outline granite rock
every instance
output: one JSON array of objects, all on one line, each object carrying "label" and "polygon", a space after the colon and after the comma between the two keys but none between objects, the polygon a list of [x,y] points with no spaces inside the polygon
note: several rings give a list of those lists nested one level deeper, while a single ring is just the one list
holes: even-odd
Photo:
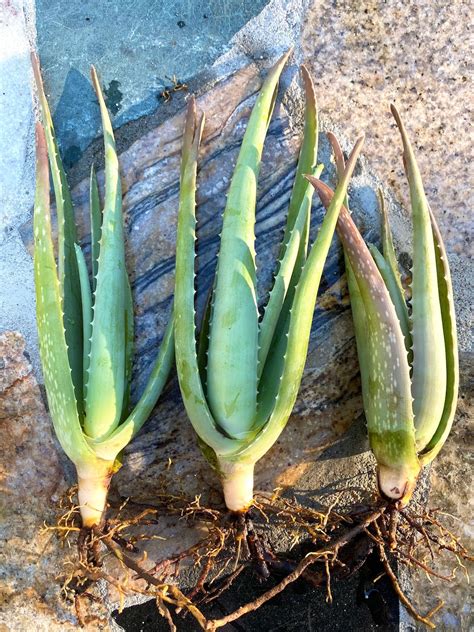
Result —
[{"label": "granite rock", "polygon": [[55,536],[43,530],[44,524],[55,522],[55,503],[66,488],[57,445],[53,439],[51,423],[44,404],[42,394],[33,374],[28,358],[24,355],[25,341],[18,332],[0,333],[0,447],[1,467],[0,471],[2,494],[0,511],[2,518],[0,527],[2,583],[0,595],[0,629],[5,632],[31,629],[32,620],[36,622],[35,629],[56,631],[74,629],[74,620],[68,611],[62,607],[59,597],[59,588],[56,578],[65,558],[65,551],[59,548]]}]

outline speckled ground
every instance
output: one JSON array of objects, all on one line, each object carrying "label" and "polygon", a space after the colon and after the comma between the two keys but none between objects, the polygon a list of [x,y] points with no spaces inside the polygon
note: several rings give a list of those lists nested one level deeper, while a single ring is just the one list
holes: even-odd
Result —
[{"label": "speckled ground", "polygon": [[403,172],[399,138],[389,111],[390,102],[398,103],[414,142],[427,193],[439,220],[449,251],[472,256],[472,218],[474,171],[471,166],[472,124],[472,40],[469,27],[472,4],[465,0],[443,1],[422,0],[415,2],[368,0],[312,0],[301,38],[302,56],[311,68],[315,79],[321,111],[342,128],[350,139],[363,130],[368,134],[364,151],[381,178],[401,200],[406,200],[408,193]]}]

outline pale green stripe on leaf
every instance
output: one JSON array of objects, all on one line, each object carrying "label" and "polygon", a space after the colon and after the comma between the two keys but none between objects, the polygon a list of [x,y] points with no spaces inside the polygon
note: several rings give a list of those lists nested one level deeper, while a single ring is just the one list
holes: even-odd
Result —
[{"label": "pale green stripe on leaf", "polygon": [[96,287],[94,301],[94,313],[86,407],[85,429],[89,437],[96,439],[104,437],[114,430],[120,422],[125,388],[125,351],[124,338],[126,301],[125,296],[125,262],[120,175],[112,128],[95,70],[92,67],[92,79],[100,106],[104,136],[105,154],[105,196]]},{"label": "pale green stripe on leaf", "polygon": [[69,361],[72,373],[72,378],[78,403],[78,411],[81,418],[83,413],[83,350],[81,292],[79,274],[74,246],[77,240],[73,209],[70,193],[56,140],[52,119],[44,90],[38,58],[33,52],[31,58],[40,104],[52,178],[56,205],[58,236],[58,270],[61,296],[63,301],[63,317]]},{"label": "pale green stripe on leaf", "polygon": [[[253,441],[243,450],[238,453],[239,460],[246,459],[251,462],[255,462],[265,454],[278,438],[285,426],[295,403],[305,365],[314,310],[320,281],[323,269],[331,243],[339,214],[355,164],[363,143],[363,138],[360,138],[355,145],[343,177],[339,184],[308,257],[296,289],[294,301],[291,311],[286,354],[284,358],[284,367],[275,404],[267,423]],[[314,183],[315,179],[308,175],[309,182]]]},{"label": "pale green stripe on leaf", "polygon": [[196,348],[194,267],[195,259],[195,240],[196,218],[195,214],[196,196],[196,178],[198,150],[204,123],[204,117],[196,124],[195,101],[191,98],[188,106],[185,131],[183,141],[177,235],[176,258],[174,319],[175,327],[175,348],[177,373],[184,404],[191,423],[202,441],[217,453],[224,454],[233,451],[239,443],[224,436],[218,429],[207,404],[200,377]]},{"label": "pale green stripe on leaf", "polygon": [[446,356],[447,384],[444,409],[436,431],[420,456],[421,463],[426,464],[433,460],[444,444],[450,432],[456,411],[459,383],[459,368],[456,321],[451,276],[446,252],[436,220],[430,208],[429,210],[434,239],[436,246],[436,256],[438,280],[439,297],[442,317]]},{"label": "pale green stripe on leaf", "polygon": [[75,252],[78,264],[79,273],[81,288],[82,310],[83,336],[83,388],[84,398],[86,398],[87,392],[88,371],[90,352],[90,348],[92,332],[92,300],[89,276],[85,259],[82,249],[78,244],[75,244]]},{"label": "pale green stripe on leaf", "polygon": [[270,71],[262,87],[250,117],[232,178],[224,213],[211,320],[207,372],[207,390],[209,403],[216,422],[231,437],[244,439],[251,430],[256,410],[257,395],[258,329],[258,314],[256,293],[255,246],[255,214],[257,183],[263,146],[275,101],[279,77],[287,58],[287,52]]},{"label": "pale green stripe on leaf", "polygon": [[45,134],[41,125],[37,123],[37,178],[34,215],[34,269],[36,296],[36,309],[40,354],[50,413],[58,440],[66,454],[75,464],[87,462],[95,458],[84,438],[78,413],[76,398],[70,370],[63,320],[62,300],[55,259],[51,230],[51,222],[49,200],[49,175]]},{"label": "pale green stripe on leaf", "polygon": [[413,366],[412,380],[413,408],[415,417],[416,437],[418,450],[424,449],[435,433],[444,409],[446,390],[446,355],[438,287],[435,248],[428,207],[421,177],[412,148],[403,124],[396,109],[392,106],[392,112],[401,133],[404,149],[404,163],[409,183],[413,222],[412,314]]}]

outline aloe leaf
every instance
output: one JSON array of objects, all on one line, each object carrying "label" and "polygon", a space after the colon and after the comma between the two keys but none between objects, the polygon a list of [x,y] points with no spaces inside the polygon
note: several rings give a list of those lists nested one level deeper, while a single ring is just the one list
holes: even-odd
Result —
[{"label": "aloe leaf", "polygon": [[104,136],[105,152],[105,179],[106,187],[98,265],[97,281],[94,300],[94,312],[86,406],[85,430],[89,437],[96,439],[109,435],[120,422],[125,388],[125,353],[124,336],[126,303],[124,278],[126,273],[123,237],[123,225],[119,168],[112,128],[95,70],[93,67],[91,73],[94,86],[100,106]]},{"label": "aloe leaf", "polygon": [[[284,367],[275,404],[267,423],[253,441],[243,450],[238,453],[238,458],[255,462],[265,454],[278,438],[286,424],[295,402],[301,381],[306,359],[315,304],[322,272],[334,233],[338,217],[357,158],[361,150],[363,142],[363,137],[357,141],[347,165],[344,176],[339,183],[317,236],[316,240],[311,249],[296,289],[293,306],[290,312],[290,320],[286,353],[284,360]],[[311,183],[318,182],[312,176],[307,176]]]},{"label": "aloe leaf", "polygon": [[90,202],[90,216],[91,238],[91,259],[92,281],[92,289],[95,293],[96,285],[96,280],[98,269],[98,261],[100,249],[100,242],[102,218],[97,178],[94,166],[92,164],[90,176],[90,190],[89,194]]},{"label": "aloe leaf", "polygon": [[309,215],[310,207],[306,202],[306,197],[301,205],[300,211],[295,222],[285,249],[285,253],[281,261],[277,275],[275,277],[274,282],[259,330],[259,353],[258,378],[260,378],[272,341],[285,298],[289,286],[300,249],[300,245]]},{"label": "aloe leaf", "polygon": [[173,320],[170,319],[164,334],[159,353],[142,396],[124,422],[119,425],[107,438],[100,440],[88,439],[90,445],[101,459],[113,460],[122,449],[134,438],[150,415],[160,396],[169,376],[174,360],[174,333]]},{"label": "aloe leaf", "polygon": [[350,299],[354,330],[356,340],[357,352],[359,362],[364,410],[368,409],[371,394],[369,389],[371,370],[370,359],[369,332],[366,313],[363,299],[348,257],[346,253],[344,253],[345,266]]},{"label": "aloe leaf", "polygon": [[[306,67],[302,64],[301,69],[305,91],[305,116],[304,123],[303,142],[300,151],[292,192],[289,205],[288,215],[282,245],[281,255],[283,253],[290,238],[292,231],[300,212],[301,206],[305,198],[309,195],[310,206],[314,191],[304,176],[304,174],[313,174],[316,163],[318,148],[318,113],[315,93],[312,79]],[[306,257],[308,234],[306,235],[305,255]],[[308,214],[307,233],[309,233],[309,216]]]},{"label": "aloe leaf", "polygon": [[451,276],[445,247],[435,218],[430,208],[429,209],[434,239],[436,246],[436,256],[439,296],[442,318],[446,355],[447,383],[444,409],[437,429],[432,438],[419,456],[421,461],[425,465],[433,460],[444,444],[450,432],[455,414],[458,396],[459,380],[459,368],[456,321]]},{"label": "aloe leaf", "polygon": [[[412,353],[411,348],[412,342],[411,338],[408,311],[405,299],[396,257],[393,245],[392,236],[384,200],[381,190],[379,188],[379,206],[382,218],[382,234],[383,256],[377,248],[373,245],[369,245],[369,249],[384,280],[388,289],[396,310],[405,339],[405,345],[407,350],[410,366],[412,359]],[[345,160],[342,150],[336,137],[333,133],[329,132],[328,137],[334,152],[336,167],[339,177],[344,169]],[[347,195],[345,205],[347,211],[349,211]],[[346,270],[348,261],[346,257]]]},{"label": "aloe leaf", "polygon": [[129,412],[129,403],[130,397],[133,362],[134,338],[134,319],[133,302],[130,284],[126,269],[124,270],[124,300],[125,304],[124,315],[124,326],[125,338],[124,342],[125,354],[125,363],[124,380],[125,384],[124,391],[121,420],[128,416]]},{"label": "aloe leaf", "polygon": [[435,247],[428,206],[420,174],[412,148],[405,129],[396,108],[392,105],[391,110],[401,134],[404,150],[403,159],[409,183],[413,220],[413,255],[412,308],[411,319],[412,323],[413,357],[412,392],[414,400],[413,408],[415,417],[416,437],[418,449],[423,450],[435,434],[444,409],[446,390],[446,353],[444,341],[443,324],[439,298]]},{"label": "aloe leaf", "polygon": [[378,191],[379,207],[382,220],[382,250],[383,256],[392,271],[392,275],[397,284],[400,296],[404,297],[404,292],[398,262],[393,243],[392,233],[384,197],[381,188]]},{"label": "aloe leaf", "polygon": [[92,300],[89,276],[85,259],[82,249],[78,244],[75,244],[75,252],[77,260],[81,287],[83,335],[83,387],[84,399],[87,394],[88,368],[92,330]]},{"label": "aloe leaf", "polygon": [[40,104],[55,196],[58,232],[58,270],[61,296],[63,304],[63,315],[69,362],[71,368],[79,415],[83,416],[83,364],[82,314],[80,281],[74,245],[77,240],[73,209],[70,193],[56,140],[52,119],[43,86],[38,57],[33,52],[31,58]]},{"label": "aloe leaf", "polygon": [[257,182],[263,146],[275,101],[279,77],[288,56],[287,52],[270,71],[263,85],[250,117],[230,186],[226,207],[224,213],[210,331],[207,373],[207,389],[209,404],[217,423],[228,435],[238,439],[246,437],[251,430],[255,415],[257,398],[258,314],[256,295],[255,242],[254,230]]},{"label": "aloe leaf", "polygon": [[205,395],[207,395],[207,360],[209,337],[210,322],[212,307],[212,301],[214,289],[214,285],[213,283],[209,289],[207,297],[200,329],[199,330],[197,345],[197,354],[199,370],[201,382]]},{"label": "aloe leaf", "polygon": [[[415,434],[412,405],[410,372],[404,338],[396,311],[380,273],[364,241],[347,210],[343,207],[339,216],[337,229],[350,265],[348,272],[353,310],[364,397],[364,404],[370,443],[379,467],[379,484],[382,492],[390,498],[407,499],[411,495],[420,467],[416,453]],[[333,195],[331,189],[320,181],[314,184],[325,207],[329,204]]]},{"label": "aloe leaf", "polygon": [[369,244],[369,249],[383,279],[395,308],[405,340],[405,345],[408,355],[408,361],[411,367],[412,359],[412,355],[411,346],[412,344],[408,311],[404,296],[400,291],[400,287],[398,283],[392,267],[387,260],[373,244]]},{"label": "aloe leaf", "polygon": [[[314,190],[303,175],[308,173],[319,177],[324,167],[321,163],[315,170],[318,147],[318,112],[313,82],[306,67],[302,65],[301,69],[305,90],[305,117],[303,141],[300,151],[289,207],[283,240],[280,248],[279,267],[264,315],[259,327],[259,357],[258,368],[259,392],[256,407],[261,408],[261,399],[262,389],[268,392],[267,388],[260,383],[272,338],[277,330],[277,338],[281,337],[283,330],[286,337],[289,320],[287,316],[293,300],[295,288],[300,276],[307,255],[310,221],[310,213]],[[302,213],[306,215],[303,231],[298,239],[299,245],[297,254],[293,262],[293,253],[290,261],[283,262],[289,242],[292,238],[295,225]],[[281,303],[281,296],[276,288],[284,280],[284,303]],[[278,360],[272,352],[272,363],[277,362],[282,368],[282,359]],[[275,322],[276,311],[282,317]],[[286,278],[291,265],[291,278]],[[276,346],[284,350],[281,344],[276,341]],[[273,297],[274,292],[278,295]]]},{"label": "aloe leaf", "polygon": [[40,353],[49,408],[57,437],[64,451],[74,463],[91,461],[95,457],[83,436],[69,362],[63,318],[62,300],[53,246],[49,198],[49,172],[45,133],[39,122],[36,127],[37,163],[37,181],[34,214],[34,265],[36,296],[36,311]]},{"label": "aloe leaf", "polygon": [[196,432],[204,443],[220,454],[234,451],[238,442],[223,435],[219,430],[208,407],[200,376],[196,347],[194,267],[195,259],[195,241],[196,219],[195,213],[196,197],[196,180],[198,149],[204,124],[204,115],[197,124],[195,101],[191,98],[188,106],[182,153],[176,256],[174,320],[175,326],[175,346],[177,370],[181,392],[187,413]]}]

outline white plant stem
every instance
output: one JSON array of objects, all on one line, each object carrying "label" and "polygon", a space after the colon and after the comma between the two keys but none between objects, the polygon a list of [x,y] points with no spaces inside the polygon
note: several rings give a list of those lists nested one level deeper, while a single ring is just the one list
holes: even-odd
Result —
[{"label": "white plant stem", "polygon": [[253,500],[254,470],[254,463],[242,462],[243,463],[221,460],[219,460],[219,467],[223,488],[225,503],[229,510],[235,512],[246,512],[252,504]]},{"label": "white plant stem", "polygon": [[113,471],[113,462],[100,461],[99,465],[96,463],[84,466],[77,466],[78,482],[78,491],[79,507],[82,519],[83,527],[89,528],[102,523],[106,506],[106,501],[109,487]]},{"label": "white plant stem", "polygon": [[381,494],[386,498],[392,501],[397,501],[396,505],[398,509],[402,509],[409,503],[416,485],[419,469],[415,472],[408,468],[403,468],[397,469],[379,465],[378,468],[378,484]]}]

